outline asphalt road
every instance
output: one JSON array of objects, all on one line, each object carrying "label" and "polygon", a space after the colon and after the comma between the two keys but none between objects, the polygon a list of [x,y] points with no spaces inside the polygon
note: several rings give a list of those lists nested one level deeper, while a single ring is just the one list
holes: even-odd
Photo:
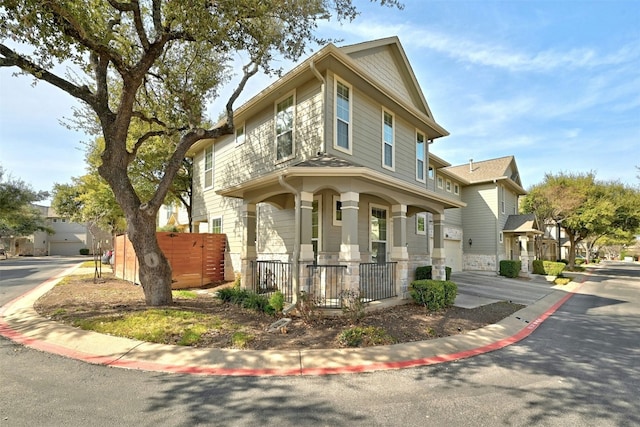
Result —
[{"label": "asphalt road", "polygon": [[[208,377],[135,371],[91,365],[27,349],[0,338],[0,426],[114,426],[190,426],[201,425],[224,426],[426,426],[640,426],[640,334],[640,266],[620,263],[596,269],[587,279],[578,292],[528,338],[504,349],[460,361],[425,367],[372,373],[314,377],[249,378],[239,377]],[[3,299],[5,280],[0,276]],[[2,274],[6,264],[0,263]]]}]

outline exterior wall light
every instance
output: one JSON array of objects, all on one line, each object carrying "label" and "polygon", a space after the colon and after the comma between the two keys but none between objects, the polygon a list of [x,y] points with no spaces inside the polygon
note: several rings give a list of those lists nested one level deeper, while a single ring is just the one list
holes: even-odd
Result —
[{"label": "exterior wall light", "polygon": [[472,240],[470,237],[468,241],[469,246],[472,246]]}]

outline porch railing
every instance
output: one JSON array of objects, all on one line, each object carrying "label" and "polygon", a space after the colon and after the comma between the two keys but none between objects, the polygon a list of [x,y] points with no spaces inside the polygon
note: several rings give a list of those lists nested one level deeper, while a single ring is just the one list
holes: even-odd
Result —
[{"label": "porch railing", "polygon": [[286,302],[293,303],[293,286],[291,278],[291,263],[278,261],[252,261],[254,283],[252,285],[252,290],[257,293],[269,296],[279,290],[284,296]]},{"label": "porch railing", "polygon": [[308,286],[309,292],[314,299],[314,303],[319,307],[324,308],[341,308],[341,295],[345,287],[345,282],[344,278],[346,269],[346,265],[317,265],[315,264],[306,266],[309,270],[308,281]]},{"label": "porch railing", "polygon": [[395,284],[396,270],[396,262],[388,262],[384,263],[360,263],[360,291],[363,296],[365,302],[375,301],[395,297],[397,296]]}]

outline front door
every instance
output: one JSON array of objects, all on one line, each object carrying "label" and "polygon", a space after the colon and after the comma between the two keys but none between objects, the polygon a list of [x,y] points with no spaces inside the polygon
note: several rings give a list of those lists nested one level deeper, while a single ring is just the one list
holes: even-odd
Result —
[{"label": "front door", "polygon": [[372,259],[373,262],[382,263],[386,263],[387,245],[387,209],[379,206],[372,206],[370,212],[370,240]]}]

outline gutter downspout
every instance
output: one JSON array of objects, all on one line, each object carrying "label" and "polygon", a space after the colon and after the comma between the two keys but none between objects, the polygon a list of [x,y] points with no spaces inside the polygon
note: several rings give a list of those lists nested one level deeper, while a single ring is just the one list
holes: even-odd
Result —
[{"label": "gutter downspout", "polygon": [[300,291],[299,280],[300,282],[299,265],[300,250],[301,238],[300,233],[301,223],[300,225],[301,217],[301,193],[285,181],[285,175],[279,175],[278,180],[280,185],[294,195],[295,200],[294,213],[294,220],[295,224],[294,231],[294,242],[292,266],[292,286],[294,291],[293,300],[294,306],[297,302],[297,296]]},{"label": "gutter downspout", "polygon": [[317,69],[313,60],[311,60],[309,64],[310,69],[314,75],[321,83],[321,91],[322,95],[321,99],[320,120],[322,130],[320,152],[322,153],[326,153],[326,148],[325,131],[326,125],[325,120],[325,116],[326,95],[325,91],[326,81],[319,71]]},{"label": "gutter downspout", "polygon": [[[500,209],[500,199],[499,201],[500,195],[499,186],[496,179],[494,179],[493,182],[495,185],[497,196],[496,201],[497,199],[496,214],[495,218],[496,242],[495,250],[496,256],[496,272],[499,276],[500,271],[499,248],[500,243],[499,240],[500,233],[499,226],[499,221],[498,221],[501,210]],[[505,244],[503,235],[503,245]]]}]

